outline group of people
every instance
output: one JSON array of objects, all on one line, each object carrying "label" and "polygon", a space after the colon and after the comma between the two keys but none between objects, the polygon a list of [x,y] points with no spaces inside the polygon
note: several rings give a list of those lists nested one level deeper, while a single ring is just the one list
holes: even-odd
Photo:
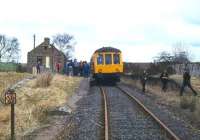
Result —
[{"label": "group of people", "polygon": [[[184,95],[183,94],[183,90],[184,92],[185,87],[189,87],[192,91],[195,96],[197,95],[197,93],[193,88],[191,84],[191,76],[189,70],[190,69],[185,69],[184,73],[183,74],[183,80],[180,90],[180,96]],[[162,89],[165,93],[167,89],[167,85],[169,81],[169,76],[166,70],[163,70],[165,71],[161,73],[160,78],[162,85]],[[141,79],[142,89],[144,93],[145,91],[145,89],[146,83],[149,77],[149,75],[146,71],[145,69],[141,77]]]},{"label": "group of people", "polygon": [[65,68],[65,74],[69,75],[70,76],[80,76],[89,77],[90,71],[90,67],[89,63],[86,62],[88,61],[82,61],[78,62],[75,58],[74,61],[70,60],[69,62],[66,62],[65,66],[64,70]]},{"label": "group of people", "polygon": [[[72,60],[68,61],[64,64],[64,74],[71,76],[80,76],[89,77],[90,71],[90,67],[89,63],[86,62],[88,61],[82,61],[78,62],[75,58],[72,62]],[[56,64],[55,62],[55,72],[59,73],[63,70],[62,69],[61,63],[57,62]],[[42,65],[40,61],[38,61],[36,65],[37,74],[40,74],[41,73],[41,69]]]}]

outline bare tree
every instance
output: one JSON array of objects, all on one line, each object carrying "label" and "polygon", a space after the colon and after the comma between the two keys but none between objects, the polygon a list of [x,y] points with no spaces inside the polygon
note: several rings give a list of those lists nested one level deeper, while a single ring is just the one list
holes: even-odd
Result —
[{"label": "bare tree", "polygon": [[59,48],[65,55],[67,59],[71,58],[72,56],[72,51],[73,53],[75,43],[74,38],[73,36],[66,33],[62,33],[64,34],[58,34],[54,36],[53,37],[53,44],[54,44],[59,47]]},{"label": "bare tree", "polygon": [[156,56],[154,60],[155,62],[170,63],[187,63],[191,61],[191,55],[192,57],[191,53],[185,43],[181,42],[176,42],[178,43],[174,44],[172,48],[173,48],[173,49],[172,53],[169,53],[165,51],[161,52],[158,56]]},{"label": "bare tree", "polygon": [[165,63],[170,64],[173,60],[173,56],[169,53],[165,51],[162,51],[159,55],[155,57],[154,62],[163,63]]},{"label": "bare tree", "polygon": [[163,71],[165,69],[169,69],[167,70],[171,72],[169,73],[173,73],[174,71],[172,65],[175,64],[179,63],[180,64],[186,64],[190,62],[191,60],[191,53],[185,43],[181,42],[177,42],[174,46],[173,44],[173,52],[171,53],[167,53],[169,52],[164,51],[160,53],[159,54],[158,56],[154,57],[154,64],[152,68],[155,71]]},{"label": "bare tree", "polygon": [[0,34],[0,63],[3,60],[8,62],[12,61],[16,61],[14,62],[18,61],[19,57],[19,52],[20,52],[18,39],[14,37],[12,38],[8,38],[7,36],[3,35]]},{"label": "bare tree", "polygon": [[188,46],[183,42],[177,42],[173,47],[173,51],[174,63],[187,63],[191,61],[192,54],[191,53],[189,50]]},{"label": "bare tree", "polygon": [[154,57],[154,63],[150,65],[149,71],[151,71],[151,73],[155,73],[154,74],[162,72],[165,70],[166,70],[170,73],[174,73],[174,71],[171,65],[173,64],[173,57],[174,59],[173,54],[172,56],[169,52],[163,51],[162,52],[157,55],[159,56]]}]

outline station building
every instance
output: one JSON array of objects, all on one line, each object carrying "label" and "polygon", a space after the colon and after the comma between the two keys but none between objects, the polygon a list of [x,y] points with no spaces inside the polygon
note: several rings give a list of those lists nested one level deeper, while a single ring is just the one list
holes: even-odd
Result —
[{"label": "station building", "polygon": [[37,63],[40,62],[41,71],[49,71],[53,72],[56,71],[56,65],[58,62],[61,67],[61,72],[64,67],[65,59],[66,61],[64,53],[59,50],[52,44],[50,44],[50,39],[46,37],[43,42],[39,45],[35,47],[29,52],[28,51],[27,62],[27,71],[31,73],[35,73]]}]

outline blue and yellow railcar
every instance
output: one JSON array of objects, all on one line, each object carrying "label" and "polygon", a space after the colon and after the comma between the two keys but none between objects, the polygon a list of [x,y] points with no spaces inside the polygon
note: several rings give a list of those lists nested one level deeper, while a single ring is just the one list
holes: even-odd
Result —
[{"label": "blue and yellow railcar", "polygon": [[120,81],[120,74],[123,73],[123,69],[122,54],[120,50],[112,47],[102,47],[94,52],[91,59],[91,73],[93,78],[97,81],[116,81],[114,82]]}]

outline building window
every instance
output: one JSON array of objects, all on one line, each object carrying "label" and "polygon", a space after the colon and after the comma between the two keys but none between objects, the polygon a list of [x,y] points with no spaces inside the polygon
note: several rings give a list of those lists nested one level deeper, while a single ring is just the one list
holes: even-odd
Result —
[{"label": "building window", "polygon": [[105,54],[105,63],[108,64],[112,64],[112,59],[111,54]]}]

